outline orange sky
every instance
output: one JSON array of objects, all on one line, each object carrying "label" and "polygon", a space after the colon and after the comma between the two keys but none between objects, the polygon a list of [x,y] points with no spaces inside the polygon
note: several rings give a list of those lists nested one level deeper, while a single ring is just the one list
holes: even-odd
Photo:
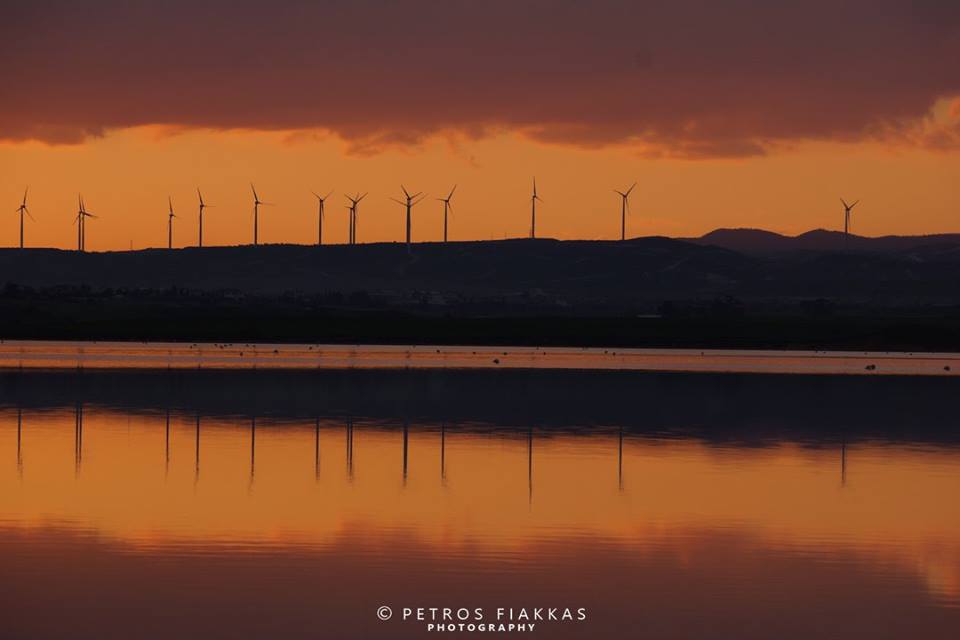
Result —
[{"label": "orange sky", "polygon": [[538,143],[510,133],[475,141],[437,136],[413,149],[391,149],[372,155],[350,155],[337,137],[310,132],[221,132],[194,130],[171,133],[154,126],[117,131],[78,145],[50,146],[40,142],[0,143],[0,198],[10,206],[0,230],[0,244],[15,245],[19,228],[15,208],[27,183],[31,188],[29,203],[36,222],[27,220],[27,246],[74,247],[76,196],[82,189],[88,209],[101,217],[88,225],[89,250],[139,248],[166,245],[166,200],[169,193],[180,218],[175,221],[175,246],[196,243],[196,186],[202,187],[211,208],[206,213],[207,244],[250,243],[252,219],[249,182],[255,181],[263,199],[276,204],[261,211],[261,242],[314,242],[317,206],[310,191],[334,191],[325,228],[329,242],[346,241],[345,191],[370,191],[360,210],[359,237],[361,242],[401,240],[404,210],[387,198],[398,195],[400,183],[430,195],[414,212],[414,240],[436,240],[442,236],[441,204],[433,199],[457,183],[450,239],[482,239],[523,236],[528,230],[530,179],[535,172],[543,203],[539,209],[539,235],[561,238],[614,238],[618,231],[619,202],[612,190],[639,181],[631,200],[628,235],[698,235],[717,227],[761,227],[792,234],[819,227],[838,229],[843,217],[839,197],[862,200],[853,217],[853,231],[867,235],[957,232],[960,207],[960,153],[898,148],[877,144],[809,143],[776,155],[734,159],[652,159],[639,157],[632,148],[587,149]]}]

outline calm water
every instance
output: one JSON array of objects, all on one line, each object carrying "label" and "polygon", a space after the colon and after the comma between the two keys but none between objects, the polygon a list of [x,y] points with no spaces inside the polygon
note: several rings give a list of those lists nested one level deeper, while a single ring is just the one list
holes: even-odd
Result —
[{"label": "calm water", "polygon": [[[426,621],[402,620],[403,607],[482,608],[485,622],[496,621],[498,609],[583,608],[586,620],[538,622],[532,632],[506,632],[497,636],[555,638],[955,638],[960,630],[960,433],[956,410],[957,382],[951,377],[790,376],[619,371],[326,369],[299,370],[76,370],[0,371],[0,638],[433,638]],[[381,605],[394,610],[389,622],[376,618]]]}]

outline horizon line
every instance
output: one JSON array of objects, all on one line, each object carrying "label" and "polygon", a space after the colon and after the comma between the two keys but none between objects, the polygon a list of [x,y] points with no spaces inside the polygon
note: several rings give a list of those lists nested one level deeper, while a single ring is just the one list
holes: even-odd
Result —
[{"label": "horizon line", "polygon": [[[523,242],[588,243],[618,244],[640,240],[652,240],[657,239],[684,242],[701,241],[718,232],[759,232],[787,240],[795,240],[816,232],[844,238],[844,231],[818,227],[795,235],[791,235],[758,227],[718,227],[699,236],[671,236],[654,234],[622,238],[560,238],[544,236],[534,238],[524,235],[490,239],[477,238],[471,239],[410,241],[414,245],[474,244],[478,243]],[[75,248],[52,246],[21,246],[13,245],[0,247],[0,251],[59,251],[73,253],[126,253],[146,251],[159,251],[219,249],[236,249],[250,247],[302,247],[307,248],[396,245],[407,246],[404,239],[352,243],[348,241],[324,243],[272,242],[225,244],[188,244],[170,247],[162,245],[111,249],[86,249],[79,251]],[[893,238],[926,238],[944,236],[960,236],[960,231],[944,231],[932,233],[912,234],[887,234],[875,236],[848,234],[850,239],[865,240],[879,240]]]}]

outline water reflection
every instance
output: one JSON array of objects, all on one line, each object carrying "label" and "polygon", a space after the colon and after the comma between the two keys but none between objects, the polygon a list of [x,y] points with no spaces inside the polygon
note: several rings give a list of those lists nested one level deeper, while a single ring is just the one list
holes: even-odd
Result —
[{"label": "water reflection", "polygon": [[[822,387],[808,379],[744,380],[735,395],[765,391],[739,420],[727,411],[716,424],[709,421],[732,381],[718,378],[656,381],[644,376],[614,381],[619,391],[632,386],[634,408],[599,407],[602,424],[576,423],[556,390],[574,393],[566,376],[461,380],[400,372],[348,377],[361,402],[335,394],[345,378],[328,373],[261,377],[254,386],[246,378],[85,376],[81,385],[42,396],[48,373],[0,379],[0,617],[12,637],[50,638],[139,637],[425,637],[425,629],[375,620],[376,606],[585,606],[591,613],[585,625],[544,629],[540,637],[620,637],[626,628],[643,637],[952,637],[960,624],[960,449],[942,414],[954,401],[953,389],[902,381],[928,403],[913,411],[913,437],[890,413],[901,399],[880,396],[848,413],[843,429],[804,428],[796,416],[811,409],[774,407],[777,398],[815,395]],[[636,402],[651,386],[697,400],[678,408],[674,427],[640,414],[667,415],[654,396]],[[513,399],[486,393],[502,384],[529,390],[527,414],[510,411]],[[601,386],[590,374],[580,374],[579,393]],[[853,386],[857,402],[869,396],[864,388]]]},{"label": "water reflection", "polygon": [[22,457],[22,411],[18,406],[17,411],[16,444],[16,457],[18,474],[22,476],[22,466],[23,462]]},{"label": "water reflection", "polygon": [[441,423],[440,438],[440,471],[441,481],[444,486],[446,485],[446,423]]},{"label": "water reflection", "polygon": [[200,415],[197,413],[195,425],[195,444],[194,448],[195,452],[194,475],[194,487],[199,482],[200,466],[200,442],[201,422]]},{"label": "water reflection", "polygon": [[314,445],[315,453],[315,464],[314,462],[316,480],[319,480],[320,476],[320,442],[319,438],[320,434],[320,419],[317,417],[315,425],[315,441]]}]

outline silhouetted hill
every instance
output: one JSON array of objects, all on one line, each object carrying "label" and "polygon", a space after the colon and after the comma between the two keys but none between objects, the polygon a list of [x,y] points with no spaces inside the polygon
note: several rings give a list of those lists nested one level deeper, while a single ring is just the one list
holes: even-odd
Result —
[{"label": "silhouetted hill", "polygon": [[851,234],[847,240],[842,232],[820,229],[812,230],[796,236],[787,236],[759,229],[717,229],[698,238],[685,239],[695,244],[715,246],[745,253],[766,254],[796,251],[819,251],[900,252],[927,247],[945,246],[956,247],[960,246],[960,234],[938,234],[922,236],[885,236],[873,238]]},{"label": "silhouetted hill", "polygon": [[722,247],[740,252],[765,253],[783,250],[785,241],[789,238],[776,233],[760,229],[725,229],[721,228],[710,232],[699,238],[691,238],[686,240],[696,244]]},{"label": "silhouetted hill", "polygon": [[440,292],[465,296],[541,295],[570,296],[578,300],[631,297],[661,297],[674,291],[711,292],[744,278],[753,260],[730,251],[663,238],[646,238],[623,242],[563,242],[552,240],[520,240],[416,244],[409,253],[403,244],[333,245],[329,246],[273,245],[95,253],[40,249],[0,251],[0,279],[35,288],[63,285],[132,290],[179,288],[200,291],[231,290],[248,294],[319,293],[334,291],[368,291],[387,295],[413,291]]},{"label": "silhouetted hill", "polygon": [[[419,344],[491,344],[898,350],[960,351],[960,244],[942,236],[935,242],[882,239],[891,250],[829,250],[737,251],[704,243],[653,237],[622,242],[527,240],[416,244],[409,253],[402,243],[322,246],[276,245],[94,253],[41,249],[0,249],[0,339],[107,339],[253,342],[259,341]],[[770,246],[776,234],[750,234]],[[740,235],[717,233],[716,240]]]},{"label": "silhouetted hill", "polygon": [[853,238],[857,250],[834,251],[837,234],[818,230],[792,238],[758,230],[719,230],[693,242],[657,237],[639,238],[622,242],[598,241],[518,240],[416,244],[409,253],[402,243],[325,246],[273,245],[91,253],[46,249],[0,250],[0,281],[38,290],[86,287],[94,291],[113,290],[122,297],[145,291],[177,290],[235,296],[316,296],[332,293],[365,292],[385,305],[420,305],[499,312],[511,306],[535,309],[592,308],[654,310],[665,300],[711,300],[729,296],[745,301],[789,302],[823,297],[837,302],[877,306],[956,305],[960,300],[960,235],[915,237]]}]

